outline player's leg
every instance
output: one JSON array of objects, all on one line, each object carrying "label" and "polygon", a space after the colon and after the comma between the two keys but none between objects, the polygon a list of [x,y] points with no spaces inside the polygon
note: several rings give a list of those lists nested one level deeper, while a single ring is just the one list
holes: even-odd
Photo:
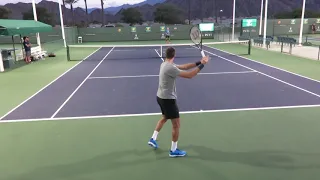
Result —
[{"label": "player's leg", "polygon": [[151,138],[148,143],[148,144],[154,148],[158,148],[157,139],[158,134],[167,120],[165,116],[165,111],[164,104],[163,100],[158,97],[157,98],[157,102],[160,107],[162,113],[162,117],[158,122]]},{"label": "player's leg", "polygon": [[[155,129],[155,132],[160,132],[160,131],[165,123],[167,122],[167,120],[163,114],[162,117],[158,122]],[[156,141],[157,136],[153,136]]]},{"label": "player's leg", "polygon": [[179,135],[180,127],[180,120],[179,109],[176,103],[176,100],[172,100],[170,108],[168,115],[170,117],[172,124],[172,142],[170,151],[169,156],[172,157],[181,157],[186,156],[187,153],[186,152],[179,149],[178,146]]},{"label": "player's leg", "polygon": [[167,121],[164,115],[163,115],[161,119],[158,122],[151,138],[148,143],[148,144],[154,148],[158,148],[157,139],[158,134],[162,128],[163,126],[166,122]]}]

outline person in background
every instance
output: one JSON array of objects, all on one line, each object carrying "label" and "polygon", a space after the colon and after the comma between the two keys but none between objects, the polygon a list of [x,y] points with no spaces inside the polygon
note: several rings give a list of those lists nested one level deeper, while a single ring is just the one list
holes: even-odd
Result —
[{"label": "person in background", "polygon": [[165,33],[165,35],[166,43],[170,43],[170,31],[169,27],[167,27]]},{"label": "person in background", "polygon": [[26,63],[30,63],[31,61],[31,44],[29,40],[29,37],[26,36],[24,37],[23,38],[24,41],[23,44],[25,51],[25,61]]}]

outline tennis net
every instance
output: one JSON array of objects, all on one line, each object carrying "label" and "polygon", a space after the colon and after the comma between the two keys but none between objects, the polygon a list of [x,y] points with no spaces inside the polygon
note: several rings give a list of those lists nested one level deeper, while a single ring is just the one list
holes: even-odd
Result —
[{"label": "tennis net", "polygon": [[[67,55],[69,61],[75,61],[88,60],[92,61],[96,60],[101,61],[104,56],[108,55],[106,60],[127,60],[161,58],[165,58],[165,52],[168,47],[172,47],[176,49],[176,58],[201,57],[200,49],[192,43],[188,44],[151,44],[143,45],[139,44],[129,45],[92,45],[88,44],[68,45],[67,48]],[[203,49],[210,57],[217,50],[215,49],[220,49],[238,55],[249,55],[251,51],[251,44],[249,40],[244,41],[217,42],[203,43]]]}]

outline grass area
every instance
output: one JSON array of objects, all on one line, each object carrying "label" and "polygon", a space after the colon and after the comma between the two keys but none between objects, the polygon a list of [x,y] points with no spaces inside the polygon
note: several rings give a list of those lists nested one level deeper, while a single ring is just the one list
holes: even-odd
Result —
[{"label": "grass area", "polygon": [[[50,180],[133,179],[179,179],[190,180],[194,179],[239,180],[257,179],[262,180],[288,179],[293,180],[313,180],[320,177],[319,128],[320,108],[300,108],[290,109],[230,112],[191,114],[182,115],[182,125],[180,147],[188,151],[190,157],[179,159],[168,159],[168,150],[170,146],[171,125],[167,124],[159,136],[161,148],[156,151],[150,150],[146,143],[151,135],[159,116],[149,116],[76,120],[9,123],[0,124],[0,160],[0,179],[11,180]],[[18,68],[5,73],[0,73],[0,116],[4,114],[43,87],[78,62],[67,62],[65,50],[56,52],[57,57],[51,58]],[[320,81],[320,69],[319,62],[265,50],[253,48],[252,53],[248,58],[316,79]],[[243,53],[243,49],[237,49],[238,45],[216,45],[217,48],[239,54]],[[83,48],[79,56],[83,58],[93,51]],[[153,42],[148,44],[163,43],[163,41]]]},{"label": "grass area", "polygon": [[185,179],[246,180],[250,179],[269,180],[281,179],[300,180],[313,180],[320,176],[319,129],[320,124],[319,117],[320,113],[319,108],[307,108],[309,109],[281,110],[274,110],[193,114],[183,115],[181,138],[179,142],[179,147],[187,150],[189,154],[187,158],[177,159],[168,159],[168,150],[170,146],[171,124],[166,124],[159,136],[160,150],[150,150],[146,143],[151,135],[158,116],[129,117],[119,118],[37,122],[1,124],[0,128],[1,136],[0,158],[4,163],[0,163],[0,179],[13,180],[56,180],[127,179]]}]

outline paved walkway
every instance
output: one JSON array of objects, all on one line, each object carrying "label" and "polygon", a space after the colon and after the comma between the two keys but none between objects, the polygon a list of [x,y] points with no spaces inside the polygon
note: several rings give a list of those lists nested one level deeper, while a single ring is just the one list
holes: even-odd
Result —
[{"label": "paved walkway", "polygon": [[[320,50],[320,48],[315,46],[303,46],[295,45],[297,46],[292,46],[291,56],[292,55],[297,56],[310,59],[316,60],[320,60],[320,54],[319,56]],[[281,52],[281,45],[276,43],[272,43],[270,48],[269,49],[269,50]],[[290,53],[290,46],[288,45],[284,45],[283,48],[283,52],[286,53]]]}]

